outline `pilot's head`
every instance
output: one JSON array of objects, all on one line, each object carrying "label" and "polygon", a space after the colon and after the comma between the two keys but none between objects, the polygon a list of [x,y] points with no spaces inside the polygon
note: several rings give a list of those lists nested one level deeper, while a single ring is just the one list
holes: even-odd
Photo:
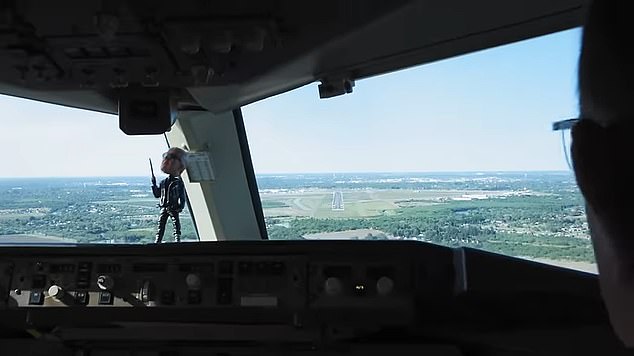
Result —
[{"label": "pilot's head", "polygon": [[634,58],[630,47],[634,33],[631,23],[631,14],[628,1],[595,0],[591,6],[584,32],[582,50],[579,66],[579,89],[581,121],[573,127],[571,148],[576,178],[585,199],[588,224],[598,266],[601,291],[614,329],[626,346],[634,347],[634,237],[632,233],[632,203],[634,196],[631,186],[634,176],[631,170],[631,154],[634,150],[632,138],[634,134]]},{"label": "pilot's head", "polygon": [[174,176],[178,176],[183,172],[186,167],[187,161],[187,152],[179,147],[173,147],[163,154],[163,159],[161,165],[161,171],[170,175]]},{"label": "pilot's head", "polygon": [[631,15],[628,2],[624,1],[611,1],[599,0],[592,3],[584,31],[581,56],[579,64],[579,88],[581,117],[590,119],[601,126],[606,127],[625,120],[631,121],[634,116],[634,107],[631,102],[634,92],[634,53],[631,49],[631,45],[634,34],[631,24]]},{"label": "pilot's head", "polygon": [[[630,47],[634,34],[626,1],[597,0],[592,2],[584,29],[579,67],[579,106],[581,121],[572,129],[572,155],[577,181],[587,203],[589,214],[600,214],[604,220],[609,218],[613,227],[629,227],[629,217],[622,213],[631,211],[631,196],[629,187],[634,177],[629,169],[633,147],[632,140],[634,132],[634,54]],[[634,279],[634,265],[631,273]],[[634,249],[630,249],[632,253],[634,259]],[[628,232],[627,239],[632,239]]]}]

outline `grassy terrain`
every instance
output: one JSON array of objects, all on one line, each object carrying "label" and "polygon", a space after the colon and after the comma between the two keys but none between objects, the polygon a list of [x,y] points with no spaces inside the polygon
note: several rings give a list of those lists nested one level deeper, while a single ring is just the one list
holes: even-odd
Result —
[{"label": "grassy terrain", "polygon": [[304,239],[330,240],[335,240],[366,239],[375,236],[384,238],[386,236],[385,232],[379,230],[373,229],[357,229],[355,230],[349,230],[334,232],[318,233],[312,234],[308,234],[304,235]]},{"label": "grassy terrain", "polygon": [[294,192],[274,193],[265,193],[261,195],[263,209],[266,217],[304,217],[327,218],[357,218],[378,216],[388,214],[402,207],[417,207],[434,205],[449,199],[460,198],[466,195],[476,195],[480,194],[499,195],[506,193],[502,191],[488,192],[468,190],[427,190],[423,191],[402,189],[371,190],[367,189],[361,190],[339,190],[343,193],[344,211],[333,211],[331,207],[333,190],[311,189]]},{"label": "grassy terrain", "polygon": [[[261,195],[268,235],[272,239],[338,238],[417,240],[452,246],[468,246],[516,256],[585,262],[593,261],[582,199],[570,175],[540,173],[536,174],[493,174],[489,177],[471,174],[460,176],[434,176],[430,179],[411,180],[406,175],[387,179],[385,174],[367,175],[351,174],[346,177],[319,176],[267,177],[261,186]],[[31,237],[60,236],[87,243],[144,243],[153,241],[159,210],[156,206],[158,200],[150,197],[147,179],[78,178],[74,179],[53,179],[0,181],[0,235]],[[196,240],[191,217],[185,210],[181,216],[184,240]],[[342,193],[344,210],[331,210],[334,191]],[[171,223],[167,223],[166,240],[171,234]]]},{"label": "grassy terrain", "polygon": [[[371,229],[383,232],[383,236],[374,235],[366,238],[414,239],[450,246],[467,246],[514,256],[585,262],[590,262],[594,260],[583,209],[579,195],[573,192],[510,195],[500,191],[485,194],[477,191],[435,191],[389,190],[342,191],[345,207],[345,211],[331,211],[332,192],[314,190],[283,195],[286,203],[285,215],[267,216],[269,237],[273,239],[365,238],[364,229]],[[487,199],[477,199],[479,195],[491,197]]]}]

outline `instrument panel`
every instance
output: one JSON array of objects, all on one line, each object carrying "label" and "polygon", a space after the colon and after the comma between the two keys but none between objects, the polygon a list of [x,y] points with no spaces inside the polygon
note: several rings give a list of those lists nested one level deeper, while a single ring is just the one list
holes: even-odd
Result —
[{"label": "instrument panel", "polygon": [[470,249],[457,249],[413,241],[238,241],[234,242],[174,243],[155,245],[81,245],[66,247],[0,247],[0,332],[48,335],[65,342],[136,341],[166,343],[170,341],[294,343],[313,345],[339,340],[348,340],[392,330],[410,331],[437,330],[438,325],[469,324],[482,325],[504,318],[509,324],[570,323],[602,323],[606,321],[595,276]]},{"label": "instrument panel", "polygon": [[248,306],[275,307],[297,304],[302,297],[302,289],[306,278],[301,260],[292,256],[286,256],[275,259],[258,256],[244,256],[234,259],[180,256],[163,259],[148,257],[125,256],[118,258],[97,258],[90,260],[67,258],[53,258],[34,261],[30,259],[18,259],[14,261],[13,274],[9,295],[9,306],[26,307],[172,307],[195,306],[199,307]]},{"label": "instrument panel", "polygon": [[[5,276],[3,284],[8,291],[7,308],[51,308],[60,307],[85,308],[140,307],[173,308],[223,308],[227,307],[296,309],[309,308],[404,306],[412,302],[417,285],[416,279],[424,264],[443,264],[451,268],[451,249],[445,249],[445,262],[440,254],[433,260],[421,260],[398,253],[391,254],[369,245],[358,245],[354,260],[336,251],[307,253],[293,250],[292,246],[264,243],[269,246],[248,246],[260,244],[247,243],[241,253],[227,250],[227,245],[211,244],[183,244],[113,247],[99,250],[102,256],[94,256],[90,252],[97,250],[93,247],[62,248],[66,253],[44,256],[17,256],[4,263]],[[168,256],[154,252],[172,251]],[[438,291],[449,286],[432,286]],[[259,253],[248,251],[255,247]],[[112,255],[119,248],[121,253]]]}]

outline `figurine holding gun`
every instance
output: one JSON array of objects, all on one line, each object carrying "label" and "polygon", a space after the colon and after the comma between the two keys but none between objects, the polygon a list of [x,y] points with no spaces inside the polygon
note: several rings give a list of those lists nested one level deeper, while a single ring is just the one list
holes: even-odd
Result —
[{"label": "figurine holding gun", "polygon": [[186,203],[185,190],[183,182],[180,176],[185,169],[187,160],[187,152],[177,147],[173,147],[163,154],[160,170],[170,175],[161,181],[158,187],[156,184],[156,179],[154,175],[152,164],[150,158],[150,167],[152,176],[151,180],[152,184],[152,191],[155,198],[160,198],[159,205],[161,209],[155,243],[161,243],[165,230],[167,219],[171,218],[174,229],[173,235],[176,242],[180,242],[181,232],[181,228],[179,214],[184,208]]}]

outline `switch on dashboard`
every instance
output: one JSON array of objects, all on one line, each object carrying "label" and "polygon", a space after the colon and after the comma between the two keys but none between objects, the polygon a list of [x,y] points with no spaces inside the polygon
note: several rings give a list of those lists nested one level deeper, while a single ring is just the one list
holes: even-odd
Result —
[{"label": "switch on dashboard", "polygon": [[75,297],[75,303],[78,305],[87,305],[89,301],[89,294],[86,292],[82,292],[76,292]]},{"label": "switch on dashboard", "polygon": [[98,304],[103,305],[109,305],[113,304],[113,298],[114,300],[112,293],[108,291],[104,291],[100,292]]},{"label": "switch on dashboard", "polygon": [[44,301],[44,295],[42,291],[37,291],[35,290],[30,292],[29,300],[29,304],[32,305],[42,305]]}]

